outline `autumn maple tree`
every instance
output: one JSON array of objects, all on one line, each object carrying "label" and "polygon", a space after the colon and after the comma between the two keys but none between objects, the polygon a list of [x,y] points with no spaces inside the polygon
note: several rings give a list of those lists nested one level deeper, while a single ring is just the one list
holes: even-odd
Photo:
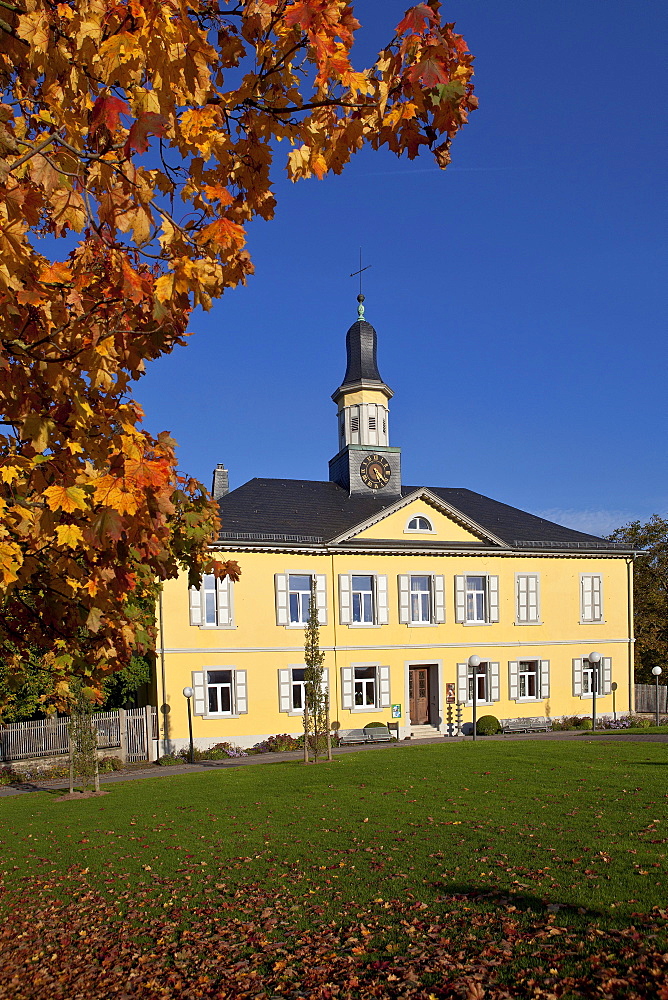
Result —
[{"label": "autumn maple tree", "polygon": [[437,0],[411,7],[372,67],[355,70],[350,59],[357,23],[351,6],[340,0],[242,0],[235,2],[160,0],[4,0],[0,6],[0,410],[0,593],[4,600],[0,653],[17,678],[35,656],[54,673],[56,698],[67,699],[69,678],[81,676],[92,690],[150,640],[150,624],[134,611],[136,598],[185,567],[193,581],[205,570],[236,575],[236,563],[212,562],[206,546],[217,530],[217,509],[200,484],[176,476],[174,444],[168,434],[148,435],[130,389],[147,364],[184,341],[192,308],[210,308],[213,300],[253,272],[243,226],[256,215],[270,220],[275,207],[270,170],[277,154],[285,162],[291,180],[339,172],[364,144],[413,157],[426,147],[445,168],[451,140],[473,107],[471,54],[452,24],[441,23]]}]

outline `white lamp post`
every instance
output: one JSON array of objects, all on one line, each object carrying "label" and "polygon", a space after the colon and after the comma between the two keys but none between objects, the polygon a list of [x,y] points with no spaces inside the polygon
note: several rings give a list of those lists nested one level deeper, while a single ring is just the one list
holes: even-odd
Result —
[{"label": "white lamp post", "polygon": [[589,654],[588,659],[592,667],[592,729],[595,733],[596,725],[596,697],[598,686],[598,676],[599,666],[601,659],[601,654],[594,651]]},{"label": "white lamp post", "polygon": [[190,744],[190,763],[194,765],[194,749],[193,736],[192,723],[191,700],[194,694],[194,689],[188,686],[183,688],[183,696],[187,699],[188,713],[189,736]]},{"label": "white lamp post", "polygon": [[477,736],[476,729],[477,731],[477,684],[478,668],[482,660],[476,655],[471,655],[468,659],[468,667],[473,669],[473,703],[472,707],[473,717],[473,739],[476,740]]},{"label": "white lamp post", "polygon": [[655,717],[655,722],[657,726],[660,724],[659,719],[659,677],[662,672],[662,668],[658,666],[654,666],[652,669],[652,674],[655,676],[656,684]]}]

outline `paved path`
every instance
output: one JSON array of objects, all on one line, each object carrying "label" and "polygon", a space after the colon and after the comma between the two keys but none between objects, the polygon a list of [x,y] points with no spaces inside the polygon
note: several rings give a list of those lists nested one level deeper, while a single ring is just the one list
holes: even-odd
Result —
[{"label": "paved path", "polygon": [[[101,785],[152,778],[166,778],[176,775],[202,773],[211,768],[230,768],[277,763],[302,759],[302,751],[263,754],[217,761],[205,761],[192,765],[188,764],[169,766],[149,766],[140,769],[99,776]],[[438,737],[418,740],[404,740],[397,743],[349,746],[333,749],[334,756],[377,750],[399,750],[432,744],[473,742],[472,737],[459,737],[449,738]],[[560,732],[519,734],[479,737],[480,742],[493,742],[563,740],[583,742],[594,741],[591,732],[564,731]],[[21,784],[0,787],[0,797],[8,797],[42,791],[56,791],[68,788],[68,782],[60,779],[51,781],[27,781]],[[607,742],[647,742],[668,744],[668,734],[628,734],[621,731],[611,731],[595,736],[596,741]]]}]

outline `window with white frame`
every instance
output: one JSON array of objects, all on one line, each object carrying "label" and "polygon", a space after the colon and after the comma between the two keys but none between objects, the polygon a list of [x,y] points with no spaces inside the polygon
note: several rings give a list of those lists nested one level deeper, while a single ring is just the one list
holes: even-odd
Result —
[{"label": "window with white frame", "polygon": [[212,574],[204,574],[199,589],[191,587],[189,591],[189,601],[190,625],[204,627],[229,627],[233,625],[233,584],[229,578],[219,579]]},{"label": "window with white frame", "polygon": [[475,685],[477,703],[490,704],[500,699],[500,663],[493,661],[482,661],[476,669],[472,667],[466,662],[457,664],[458,701],[468,705],[472,704]]},{"label": "window with white frame", "polygon": [[517,661],[510,661],[508,665],[509,669],[509,699],[516,701],[529,701],[545,699],[549,697],[549,669],[550,665],[548,660],[529,659]]},{"label": "window with white frame", "polygon": [[445,623],[445,592],[444,577],[440,575],[412,574],[402,574],[398,578],[399,612],[399,623],[411,625],[440,624]]},{"label": "window with white frame", "polygon": [[[594,667],[587,657],[573,659],[573,693],[574,697],[589,698],[593,697]],[[612,659],[608,657],[602,657],[597,668],[596,685],[597,696],[605,697],[611,693],[612,687]]]},{"label": "window with white frame", "polygon": [[411,518],[408,522],[405,530],[408,532],[424,532],[433,533],[434,530],[431,522],[425,515],[418,515]]},{"label": "window with white frame", "polygon": [[468,624],[481,624],[499,622],[499,599],[498,576],[486,574],[465,575],[455,577],[455,594],[456,622]]},{"label": "window with white frame", "polygon": [[602,596],[602,577],[598,574],[581,574],[580,580],[581,594],[581,623],[588,623],[603,622]]},{"label": "window with white frame", "polygon": [[339,578],[339,606],[341,623],[353,626],[367,626],[385,624],[389,622],[387,588],[387,576],[378,574],[341,574]]},{"label": "window with white frame", "polygon": [[519,696],[522,699],[536,699],[540,698],[540,674],[538,661],[534,660],[519,660],[518,682]]},{"label": "window with white frame", "polygon": [[540,624],[539,584],[539,574],[516,574],[516,620],[518,624]]},{"label": "window with white frame", "polygon": [[375,619],[374,612],[374,596],[373,577],[364,575],[353,575],[351,580],[352,592],[352,619],[353,623],[373,623]]},{"label": "window with white frame", "polygon": [[377,668],[372,666],[364,667],[354,667],[354,703],[356,708],[375,708],[377,705]]},{"label": "window with white frame", "polygon": [[310,608],[312,581],[312,575],[289,575],[288,585],[289,589],[289,616],[291,624],[304,624],[308,621]]},{"label": "window with white frame", "polygon": [[227,666],[222,667],[208,667],[203,670],[192,672],[194,714],[205,718],[234,717],[247,713],[247,694],[246,671]]},{"label": "window with white frame", "polygon": [[207,715],[231,715],[233,699],[233,674],[231,670],[207,670],[206,675],[207,699]]},{"label": "window with white frame", "polygon": [[390,670],[389,666],[374,664],[355,664],[341,669],[342,693],[342,708],[352,711],[379,711],[390,707]]},{"label": "window with white frame", "polygon": [[326,575],[322,574],[305,573],[284,573],[275,575],[276,617],[277,625],[303,628],[308,621],[312,589],[315,591],[315,595],[319,624],[323,625],[327,623]]}]

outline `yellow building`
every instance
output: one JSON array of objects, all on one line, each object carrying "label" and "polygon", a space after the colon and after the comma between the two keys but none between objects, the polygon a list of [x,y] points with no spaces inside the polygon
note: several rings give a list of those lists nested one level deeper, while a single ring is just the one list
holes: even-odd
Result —
[{"label": "yellow building", "polygon": [[[214,548],[225,559],[237,559],[243,570],[238,584],[205,577],[200,590],[190,589],[183,579],[166,583],[161,601],[156,684],[161,723],[160,752],[186,745],[189,734],[183,687],[193,687],[194,742],[203,748],[224,740],[246,747],[276,733],[300,734],[303,699],[304,637],[312,580],[315,584],[332,718],[345,730],[396,718],[402,737],[445,734],[453,702],[461,703],[464,722],[470,722],[474,682],[479,713],[503,719],[591,714],[593,670],[587,655],[594,650],[601,654],[597,693],[598,713],[611,715],[614,695],[618,713],[633,709],[632,549],[560,526],[466,489],[402,485],[400,449],[389,445],[389,390],[377,370],[375,329],[365,320],[361,298],[358,319],[347,333],[347,373],[333,397],[338,407],[339,453],[331,460],[328,482],[255,479],[229,493],[223,466],[214,473],[214,494],[219,499],[224,527]],[[473,654],[482,660],[475,677],[467,659]]]}]

